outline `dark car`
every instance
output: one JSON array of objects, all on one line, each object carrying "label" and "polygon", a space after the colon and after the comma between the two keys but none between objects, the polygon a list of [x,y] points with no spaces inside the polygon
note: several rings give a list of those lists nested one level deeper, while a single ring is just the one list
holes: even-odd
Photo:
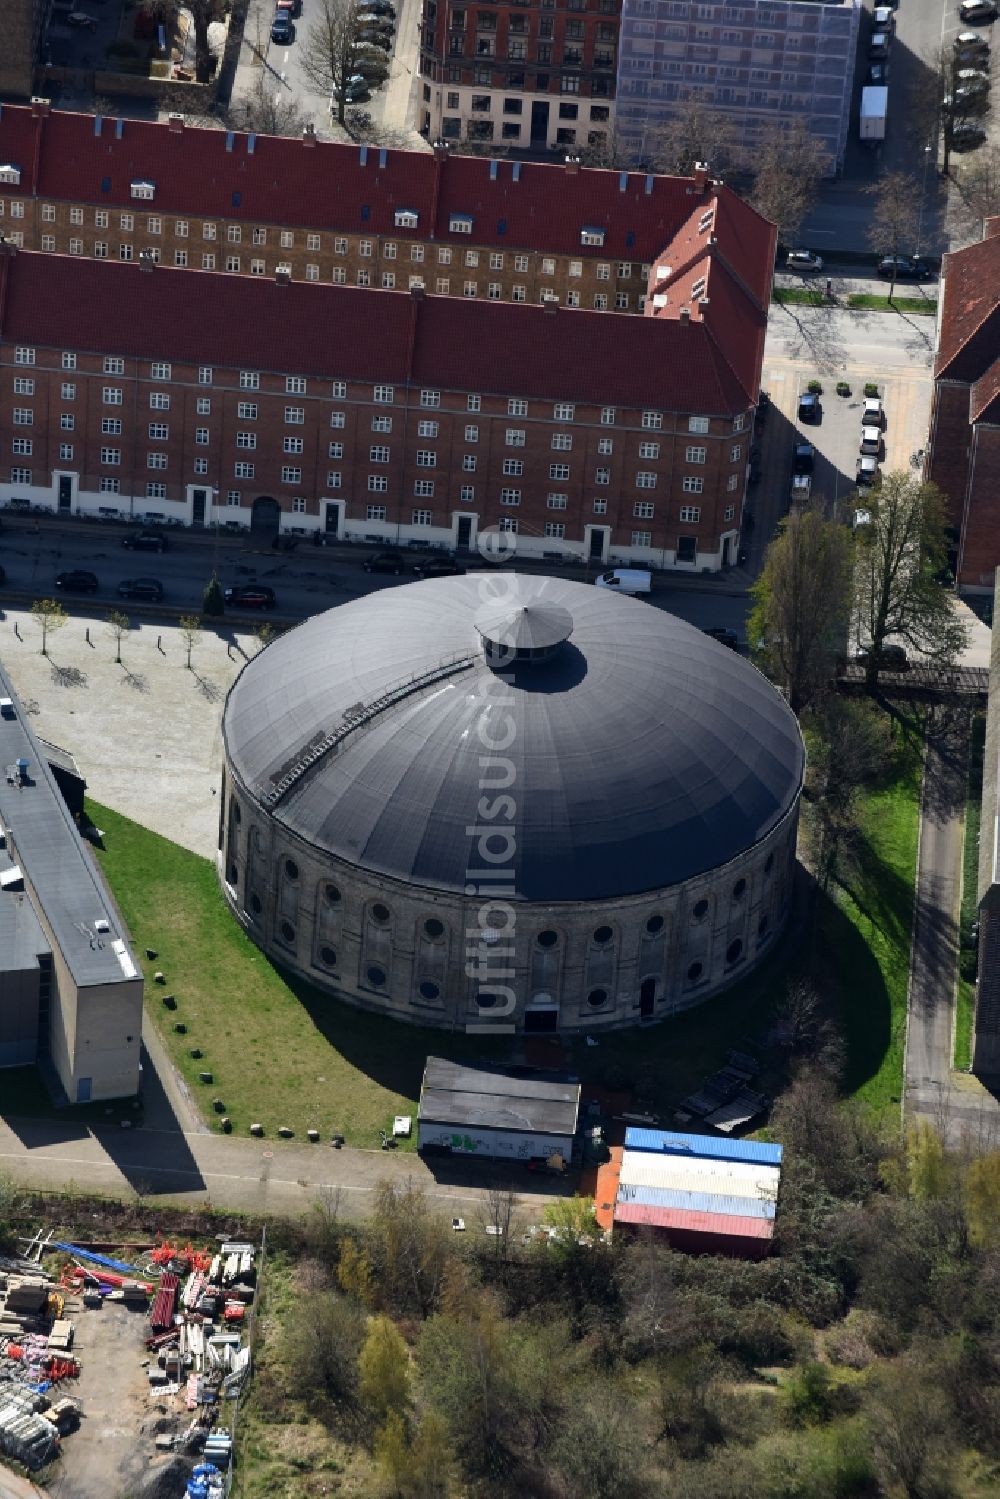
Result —
[{"label": "dark car", "polygon": [[979,123],[972,121],[959,121],[952,126],[951,135],[951,141],[952,149],[957,151],[972,150],[982,145],[986,139],[986,133],[984,129]]},{"label": "dark car", "polygon": [[162,552],[167,549],[167,542],[165,537],[153,531],[142,531],[126,535],[122,540],[122,546],[127,549],[143,551]]},{"label": "dark car", "polygon": [[821,408],[818,394],[811,392],[807,392],[800,395],[798,405],[798,417],[802,422],[817,423],[821,420]]},{"label": "dark car", "polygon": [[466,569],[452,559],[441,557],[421,560],[413,564],[413,572],[423,578],[464,575]]},{"label": "dark car", "polygon": [[259,584],[247,584],[226,588],[224,592],[224,602],[235,607],[249,609],[270,609],[276,606],[276,597],[273,589],[268,586]]},{"label": "dark car", "polygon": [[810,444],[796,444],[793,453],[793,474],[809,474],[814,471],[815,457],[815,448]]},{"label": "dark car", "polygon": [[387,53],[391,52],[393,44],[391,32],[375,29],[371,27],[364,27],[355,32],[355,37],[358,42],[376,47]]},{"label": "dark car", "polygon": [[99,587],[98,579],[93,572],[80,569],[74,569],[57,574],[55,581],[55,587],[62,591],[84,593],[97,591]]},{"label": "dark car", "polygon": [[[905,649],[901,646],[893,644],[884,644],[878,655],[878,663],[881,669],[900,672],[909,670],[910,665]],[[867,667],[872,657],[872,650],[869,646],[857,652],[854,659],[857,664]]]},{"label": "dark car", "polygon": [[290,19],[284,12],[279,12],[274,17],[271,28],[271,41],[281,44],[291,43],[294,37],[294,28]]},{"label": "dark car", "polygon": [[702,632],[722,644],[735,651],[739,652],[739,638],[736,631],[726,627],[705,627]]},{"label": "dark car", "polygon": [[403,555],[397,551],[385,550],[373,554],[363,563],[364,571],[372,573],[384,573],[396,575],[400,575],[404,572],[406,565]]},{"label": "dark car", "polygon": [[889,67],[888,62],[873,62],[869,65],[867,81],[869,85],[879,86],[883,86],[887,84],[889,75]]},{"label": "dark car", "polygon": [[157,579],[144,577],[122,581],[118,587],[118,593],[121,598],[146,600],[156,602],[162,600],[164,593],[163,586]]}]

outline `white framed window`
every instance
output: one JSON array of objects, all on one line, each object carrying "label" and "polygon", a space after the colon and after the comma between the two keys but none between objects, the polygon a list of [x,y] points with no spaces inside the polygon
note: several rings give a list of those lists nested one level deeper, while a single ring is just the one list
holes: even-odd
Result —
[{"label": "white framed window", "polygon": [[61,413],[60,418],[60,430],[67,431],[73,431],[75,428],[75,417],[73,413]]},{"label": "white framed window", "polygon": [[72,207],[69,211],[69,222],[74,225],[83,225],[83,209],[80,207]]},{"label": "white framed window", "polygon": [[568,464],[560,463],[554,463],[549,465],[549,478],[555,480],[567,481],[570,476],[570,468]]},{"label": "white framed window", "polygon": [[63,352],[61,360],[61,368],[66,371],[72,371],[77,369],[77,354],[70,352]]},{"label": "white framed window", "polygon": [[572,435],[568,434],[554,433],[551,439],[551,449],[557,451],[570,451],[572,448]]},{"label": "white framed window", "polygon": [[595,485],[606,485],[610,483],[611,471],[609,467],[599,467],[595,469],[594,478]]},{"label": "white framed window", "polygon": [[255,450],[257,445],[257,433],[250,431],[237,431],[236,436],[236,448],[246,450]]},{"label": "white framed window", "polygon": [[735,507],[729,504],[724,511],[724,521],[729,522],[734,519]]},{"label": "white framed window", "polygon": [[15,456],[32,456],[33,446],[32,439],[26,438],[14,438],[12,441],[12,451]]},{"label": "white framed window", "polygon": [[174,230],[177,237],[185,238],[189,236],[189,222],[185,220],[175,220]]},{"label": "white framed window", "polygon": [[34,348],[19,346],[15,350],[15,364],[22,366],[33,366],[36,362],[36,352]]},{"label": "white framed window", "polygon": [[[701,434],[708,433],[710,426],[708,417],[690,416],[688,420],[688,431],[691,433],[697,433]],[[643,425],[647,425],[644,420]]]},{"label": "white framed window", "polygon": [[502,505],[509,506],[519,506],[521,502],[522,490],[515,488],[502,487],[500,494],[500,501]]},{"label": "white framed window", "polygon": [[266,228],[258,226],[252,228],[252,244],[262,246],[266,244],[267,236]]},{"label": "white framed window", "polygon": [[260,376],[258,372],[243,370],[239,376],[239,385],[241,389],[258,390],[260,387]]},{"label": "white framed window", "polygon": [[95,227],[103,229],[109,227],[109,214],[107,210],[99,210],[95,210],[94,219]]},{"label": "white framed window", "polygon": [[631,532],[631,546],[637,547],[647,548],[651,546],[652,538],[652,532],[645,530],[636,530]]},{"label": "white framed window", "polygon": [[649,519],[654,516],[654,503],[650,501],[635,501],[633,505],[633,516],[636,518],[644,518]]},{"label": "white framed window", "polygon": [[488,299],[494,300],[498,300],[502,299],[503,290],[502,283],[488,282],[487,293]]},{"label": "white framed window", "polygon": [[175,268],[186,268],[188,264],[188,251],[185,249],[175,249],[173,263]]},{"label": "white framed window", "polygon": [[564,522],[544,521],[543,533],[545,537],[559,539],[564,538],[566,529]]},{"label": "white framed window", "polygon": [[373,241],[366,239],[359,240],[359,255],[364,258],[370,258],[373,253]]},{"label": "white framed window", "polygon": [[333,399],[346,399],[347,395],[347,381],[333,381],[331,388],[331,395]]},{"label": "white framed window", "polygon": [[149,216],[147,219],[147,232],[154,235],[160,235],[162,232],[162,219],[157,216]]},{"label": "white framed window", "polygon": [[134,216],[130,213],[122,213],[120,219],[120,227],[122,231],[128,232],[132,232],[134,228]]},{"label": "white framed window", "polygon": [[636,487],[640,489],[654,489],[657,484],[657,473],[650,471],[639,471],[636,475]]},{"label": "white framed window", "polygon": [[467,411],[471,413],[478,413],[481,409],[481,395],[473,393],[467,395]]},{"label": "white framed window", "polygon": [[441,396],[439,391],[431,390],[421,390],[420,405],[425,408],[439,408],[441,403]]},{"label": "white framed window", "polygon": [[704,481],[701,477],[685,476],[682,481],[682,491],[686,493],[703,493]]},{"label": "white framed window", "polygon": [[542,275],[552,276],[555,274],[556,266],[555,258],[543,257],[541,264]]},{"label": "white framed window", "polygon": [[387,476],[380,474],[373,474],[368,476],[368,480],[367,485],[369,492],[387,492],[388,486],[388,480]]},{"label": "white framed window", "polygon": [[13,384],[14,394],[24,396],[33,396],[35,392],[35,382],[33,378],[19,377],[15,377]]},{"label": "white framed window", "polygon": [[210,439],[210,433],[208,427],[197,427],[195,430],[195,444],[199,446],[205,446],[209,445]]},{"label": "white framed window", "polygon": [[370,521],[386,521],[387,507],[382,504],[369,504],[366,509],[366,518]]},{"label": "white framed window", "polygon": [[13,425],[18,426],[22,426],[33,425],[33,409],[14,407],[12,415]]},{"label": "white framed window", "polygon": [[108,258],[108,246],[107,242],[95,241],[93,251],[94,258]]},{"label": "white framed window", "polygon": [[375,385],[373,392],[373,399],[376,404],[392,404],[394,399],[394,387],[390,385]]},{"label": "white framed window", "polygon": [[692,506],[686,505],[680,507],[680,521],[687,523],[695,523],[700,522],[701,508],[697,506]]},{"label": "white framed window", "polygon": [[83,239],[73,237],[69,241],[69,253],[72,255],[83,255]]},{"label": "white framed window", "polygon": [[171,399],[169,394],[164,392],[150,392],[149,405],[151,410],[166,411],[170,410]]},{"label": "white framed window", "polygon": [[477,469],[477,456],[470,454],[464,454],[462,460],[462,471],[468,473],[474,473]]},{"label": "white framed window", "polygon": [[241,243],[242,235],[241,225],[230,224],[227,228],[227,240],[232,243]]},{"label": "white framed window", "polygon": [[613,439],[607,438],[598,438],[597,448],[598,454],[604,456],[610,456],[613,452]]},{"label": "white framed window", "polygon": [[418,422],[417,433],[418,437],[425,438],[432,438],[436,439],[439,435],[439,428],[440,424],[436,421],[429,421],[425,420]]},{"label": "white framed window", "polygon": [[234,464],[234,477],[244,479],[253,479],[255,475],[255,464],[247,461],[239,461]]},{"label": "white framed window", "polygon": [[479,430],[478,426],[467,425],[464,430],[464,438],[467,443],[474,443],[478,442],[479,436]]},{"label": "white framed window", "polygon": [[239,273],[241,269],[241,258],[239,255],[231,254],[226,256],[225,261],[225,268],[227,272],[234,273]]},{"label": "white framed window", "polygon": [[283,465],[281,469],[281,482],[284,484],[297,484],[301,483],[302,473],[301,467],[287,465]]},{"label": "white framed window", "polygon": [[630,298],[628,293],[618,291],[615,294],[615,310],[628,310],[630,303]]},{"label": "white framed window", "polygon": [[151,452],[147,454],[147,468],[151,470],[165,470],[168,465],[168,454],[160,452]]},{"label": "white framed window", "polygon": [[501,516],[498,521],[498,531],[514,534],[518,533],[518,518],[510,516]]},{"label": "white framed window", "polygon": [[146,498],[153,499],[166,499],[167,485],[162,481],[147,481],[145,488],[145,492]]},{"label": "white framed window", "polygon": [[733,425],[732,429],[734,433],[743,431],[745,424],[745,413],[739,413],[733,420]]},{"label": "white framed window", "polygon": [[417,450],[416,459],[417,466],[427,468],[436,467],[437,463],[437,453],[433,450]]},{"label": "white framed window", "polygon": [[703,446],[687,446],[685,449],[685,461],[694,464],[705,464],[707,457],[707,448]]},{"label": "white framed window", "polygon": [[465,504],[473,504],[475,499],[475,487],[472,485],[465,484],[460,487],[460,503]]},{"label": "white framed window", "polygon": [[[662,429],[663,423],[663,417],[662,413],[651,411],[644,411],[642,415],[641,424],[644,429]],[[689,430],[694,431],[703,429],[690,426]]]},{"label": "white framed window", "polygon": [[439,265],[450,265],[453,259],[451,247],[439,247],[437,257]]},{"label": "white framed window", "polygon": [[726,488],[728,492],[733,493],[739,488],[740,478],[739,474],[732,474],[727,480]]},{"label": "white framed window", "polygon": [[294,496],[292,500],[292,507],[293,513],[305,513],[307,508],[307,502],[305,496]]},{"label": "white framed window", "polygon": [[242,495],[241,491],[234,489],[228,489],[226,501],[227,506],[240,506],[242,502]]},{"label": "white framed window", "polygon": [[394,289],[396,280],[394,272],[383,271],[380,278],[380,282],[382,289]]},{"label": "white framed window", "polygon": [[336,237],[334,241],[334,252],[339,255],[346,255],[348,247],[348,240],[344,237]]},{"label": "white framed window", "polygon": [[528,405],[527,401],[523,399],[511,398],[508,402],[508,415],[525,417],[528,413]]},{"label": "white framed window", "polygon": [[374,415],[371,420],[371,430],[375,432],[389,434],[392,430],[393,420],[391,416],[383,415]]},{"label": "white framed window", "polygon": [[593,501],[593,510],[594,514],[607,514],[608,502],[607,498],[601,497],[595,497]]},{"label": "white framed window", "polygon": [[198,374],[198,383],[201,385],[213,385],[214,372],[212,367],[199,367]]},{"label": "white framed window", "polygon": [[518,302],[522,303],[526,301],[526,287],[521,284],[514,284],[511,289],[511,298],[513,302]]},{"label": "white framed window", "polygon": [[238,419],[246,421],[257,420],[259,408],[257,402],[246,402],[240,401],[237,407]]},{"label": "white framed window", "polygon": [[100,460],[103,465],[108,466],[116,466],[120,465],[121,457],[121,449],[114,447],[102,447],[100,451]]},{"label": "white framed window", "polygon": [[478,282],[467,280],[463,282],[463,298],[475,298],[478,293]]},{"label": "white framed window", "polygon": [[558,403],[554,406],[553,413],[553,419],[557,421],[570,422],[574,421],[575,407],[572,403]]},{"label": "white framed window", "polygon": [[593,297],[593,306],[594,310],[602,311],[606,311],[608,307],[608,298],[606,293],[596,293]]},{"label": "white framed window", "polygon": [[334,490],[340,490],[342,483],[342,474],[338,471],[328,471],[326,477],[327,488]]},{"label": "white framed window", "polygon": [[479,254],[478,250],[469,250],[465,252],[464,263],[467,268],[478,268],[479,264]]},{"label": "white framed window", "polygon": [[283,438],[283,452],[290,455],[304,454],[304,439],[300,437],[291,437],[287,436]]},{"label": "white framed window", "polygon": [[43,252],[54,252],[56,247],[56,240],[54,235],[46,234],[42,234],[41,239],[41,248]]},{"label": "white framed window", "polygon": [[526,433],[524,429],[506,429],[506,446],[515,447],[522,447],[526,446]]},{"label": "white framed window", "polygon": [[336,459],[342,459],[344,454],[344,443],[337,441],[328,443],[328,457]]},{"label": "white framed window", "polygon": [[123,389],[114,387],[104,387],[102,395],[103,404],[108,405],[123,405]]},{"label": "white framed window", "polygon": [[740,445],[734,445],[730,450],[730,463],[737,463],[741,460],[743,451],[741,443]]},{"label": "white framed window", "polygon": [[566,510],[568,506],[568,495],[565,493],[548,493],[546,500],[546,505],[548,509],[560,511]]},{"label": "white framed window", "polygon": [[639,454],[640,458],[650,460],[657,460],[660,455],[660,444],[653,442],[640,442],[639,447]]},{"label": "white framed window", "polygon": [[581,299],[580,292],[576,290],[568,290],[566,293],[566,305],[569,307],[580,307],[581,303]]},{"label": "white framed window", "polygon": [[431,526],[433,518],[433,512],[428,509],[414,509],[411,513],[411,524],[419,526]]},{"label": "white framed window", "polygon": [[338,428],[343,429],[346,425],[346,414],[342,411],[332,411],[330,417],[330,424],[331,428]]},{"label": "white framed window", "polygon": [[155,440],[164,441],[169,439],[169,426],[165,423],[156,422],[148,424],[148,435],[150,440]]},{"label": "white framed window", "polygon": [[119,418],[112,418],[107,417],[102,418],[101,427],[102,435],[119,436],[122,434],[122,420]]},{"label": "white framed window", "polygon": [[155,362],[151,364],[151,378],[155,380],[167,381],[171,381],[171,364],[163,362]]},{"label": "white framed window", "polygon": [[133,260],[133,245],[130,243],[121,243],[119,246],[119,259],[124,262],[129,262]]},{"label": "white framed window", "polygon": [[116,494],[120,493],[120,478],[104,476],[99,479],[99,492]]},{"label": "white framed window", "polygon": [[373,463],[386,464],[390,462],[390,448],[386,445],[372,445],[369,451],[369,461]]},{"label": "white framed window", "polygon": [[216,258],[214,254],[210,253],[203,253],[201,256],[201,268],[206,271],[214,271],[216,267]]},{"label": "white framed window", "polygon": [[305,409],[300,407],[285,407],[284,412],[285,425],[303,425],[305,422]]},{"label": "white framed window", "polygon": [[502,467],[503,475],[510,476],[519,477],[523,475],[524,465],[523,461],[518,459],[504,459]]},{"label": "white framed window", "polygon": [[568,265],[568,273],[571,278],[578,278],[582,276],[582,261],[576,260],[571,260]]},{"label": "white framed window", "polygon": [[522,254],[515,254],[514,259],[514,270],[518,273],[527,273],[529,268],[529,259],[528,255]]},{"label": "white framed window", "polygon": [[414,496],[420,498],[429,498],[433,497],[434,491],[434,481],[430,480],[419,479],[414,482]]},{"label": "white framed window", "polygon": [[297,376],[286,376],[285,385],[285,390],[286,394],[295,394],[304,395],[307,391],[307,382],[305,378]]}]

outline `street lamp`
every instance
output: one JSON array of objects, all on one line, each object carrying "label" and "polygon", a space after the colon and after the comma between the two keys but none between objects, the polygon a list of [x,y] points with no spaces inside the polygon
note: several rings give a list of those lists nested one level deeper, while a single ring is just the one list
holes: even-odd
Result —
[{"label": "street lamp", "polygon": [[919,257],[920,251],[926,192],[927,173],[932,153],[934,149],[933,145],[929,144],[924,147],[924,163],[920,204],[918,218],[918,226],[916,240],[915,255]]}]

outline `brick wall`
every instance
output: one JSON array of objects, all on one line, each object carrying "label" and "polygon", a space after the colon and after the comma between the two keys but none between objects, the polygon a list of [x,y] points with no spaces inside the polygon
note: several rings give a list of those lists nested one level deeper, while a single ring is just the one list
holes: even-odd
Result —
[{"label": "brick wall", "polygon": [[27,97],[32,94],[36,43],[43,14],[48,8],[47,0],[4,0],[2,8],[2,40],[0,44],[0,94]]},{"label": "brick wall", "polygon": [[959,582],[967,586],[992,588],[997,565],[1000,560],[1000,429],[978,424],[969,433],[971,449],[971,478],[966,505],[960,555]]}]

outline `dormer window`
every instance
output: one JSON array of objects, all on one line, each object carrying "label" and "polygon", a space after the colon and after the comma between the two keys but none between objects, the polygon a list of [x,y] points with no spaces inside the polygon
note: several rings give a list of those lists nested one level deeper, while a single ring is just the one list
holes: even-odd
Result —
[{"label": "dormer window", "polygon": [[414,229],[418,227],[419,217],[418,213],[411,209],[396,209],[394,216],[395,227],[408,228]]},{"label": "dormer window", "polygon": [[450,232],[471,235],[473,227],[473,220],[471,216],[462,214],[453,214],[449,216],[449,228]]},{"label": "dormer window", "polygon": [[605,242],[605,232],[603,228],[585,227],[581,229],[580,240],[581,244],[585,246],[602,247]]},{"label": "dormer window", "polygon": [[16,185],[20,185],[21,179],[21,171],[20,167],[10,163],[0,165],[0,182]]},{"label": "dormer window", "polygon": [[697,279],[692,285],[690,294],[694,298],[700,297],[705,291],[707,284],[706,278],[703,276]]},{"label": "dormer window", "polygon": [[153,200],[155,196],[155,184],[149,181],[143,180],[132,181],[130,190],[132,198],[144,200]]},{"label": "dormer window", "polygon": [[698,227],[698,232],[703,233],[712,227],[714,216],[714,208],[704,211],[701,216]]}]

